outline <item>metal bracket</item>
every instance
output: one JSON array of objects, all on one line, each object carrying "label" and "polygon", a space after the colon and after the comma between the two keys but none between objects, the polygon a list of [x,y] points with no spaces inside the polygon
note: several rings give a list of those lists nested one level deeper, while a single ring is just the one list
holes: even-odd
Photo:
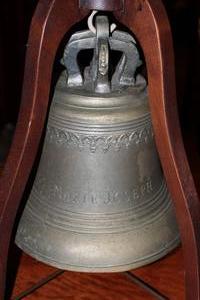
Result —
[{"label": "metal bracket", "polygon": [[[64,51],[63,62],[67,70],[67,83],[68,87],[81,87],[90,82],[90,89],[96,92],[105,93],[110,91],[110,85],[112,91],[117,90],[124,86],[133,86],[135,83],[135,74],[136,70],[141,64],[138,51],[136,47],[136,43],[133,37],[128,33],[116,30],[112,34],[110,27],[108,17],[104,16],[96,16],[96,32],[88,30],[75,33],[70,39]],[[84,74],[84,78],[80,71],[77,60],[78,53],[85,49],[94,49],[94,55],[90,67],[86,67]],[[122,57],[119,62],[113,75],[110,83],[108,82],[109,56],[109,49],[120,52],[122,53]],[[104,69],[102,75],[102,67],[105,63],[106,65]]]}]

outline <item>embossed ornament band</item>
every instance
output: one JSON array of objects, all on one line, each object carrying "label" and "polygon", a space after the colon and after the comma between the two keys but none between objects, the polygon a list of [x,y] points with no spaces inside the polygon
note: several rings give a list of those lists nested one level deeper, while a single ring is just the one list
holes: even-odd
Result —
[{"label": "embossed ornament band", "polygon": [[101,135],[86,135],[79,133],[75,133],[67,131],[56,129],[58,128],[47,126],[47,141],[59,145],[65,145],[68,147],[73,146],[77,148],[81,151],[88,148],[91,153],[95,153],[99,149],[105,153],[111,149],[114,149],[115,151],[119,151],[124,148],[128,149],[132,145],[138,145],[142,143],[146,143],[153,138],[153,133],[151,124],[148,124],[148,126],[128,132],[116,135],[109,135],[105,136]]}]

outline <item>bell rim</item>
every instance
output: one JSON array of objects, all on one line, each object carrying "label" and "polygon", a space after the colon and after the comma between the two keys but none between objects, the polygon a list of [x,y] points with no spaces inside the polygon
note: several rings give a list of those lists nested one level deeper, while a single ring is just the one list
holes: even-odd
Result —
[{"label": "bell rim", "polygon": [[156,262],[161,259],[164,258],[173,251],[180,246],[181,242],[180,239],[180,235],[178,234],[175,238],[166,245],[154,253],[145,257],[138,259],[134,262],[129,263],[125,264],[105,266],[102,267],[98,266],[81,266],[63,263],[59,263],[46,256],[41,255],[40,253],[38,256],[36,252],[32,252],[33,250],[28,247],[23,245],[23,247],[19,246],[17,242],[16,243],[18,247],[28,255],[40,262],[51,266],[62,270],[75,272],[88,273],[116,273],[128,271],[136,269],[153,263]]}]

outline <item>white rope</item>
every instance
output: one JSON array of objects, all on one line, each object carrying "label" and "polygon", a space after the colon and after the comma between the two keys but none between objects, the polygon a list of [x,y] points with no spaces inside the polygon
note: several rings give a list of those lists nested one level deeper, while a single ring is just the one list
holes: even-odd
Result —
[{"label": "white rope", "polygon": [[[93,26],[93,21],[94,17],[98,12],[97,10],[93,10],[91,14],[88,18],[88,26],[89,30],[95,34],[96,34],[96,29],[94,25]],[[111,24],[110,28],[111,34],[116,28],[117,26],[114,22],[113,24]]]}]

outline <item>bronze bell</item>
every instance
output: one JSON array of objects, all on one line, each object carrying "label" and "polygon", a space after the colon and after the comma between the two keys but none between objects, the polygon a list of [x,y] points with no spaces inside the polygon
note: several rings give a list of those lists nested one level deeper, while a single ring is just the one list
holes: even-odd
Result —
[{"label": "bronze bell", "polygon": [[[111,272],[128,270],[150,263],[162,257],[177,246],[179,242],[179,235],[172,204],[165,182],[155,145],[148,103],[146,80],[136,72],[141,63],[135,41],[129,33],[111,29],[107,16],[96,16],[96,31],[87,30],[73,34],[64,51],[63,63],[67,70],[62,73],[57,83],[49,115],[42,155],[33,187],[19,225],[16,240],[17,245],[27,253],[39,260],[62,269],[95,272]],[[91,63],[81,74],[77,60],[78,52],[87,49],[93,49],[94,53]],[[112,73],[110,65],[110,55],[114,51],[122,52],[122,56]]]}]

